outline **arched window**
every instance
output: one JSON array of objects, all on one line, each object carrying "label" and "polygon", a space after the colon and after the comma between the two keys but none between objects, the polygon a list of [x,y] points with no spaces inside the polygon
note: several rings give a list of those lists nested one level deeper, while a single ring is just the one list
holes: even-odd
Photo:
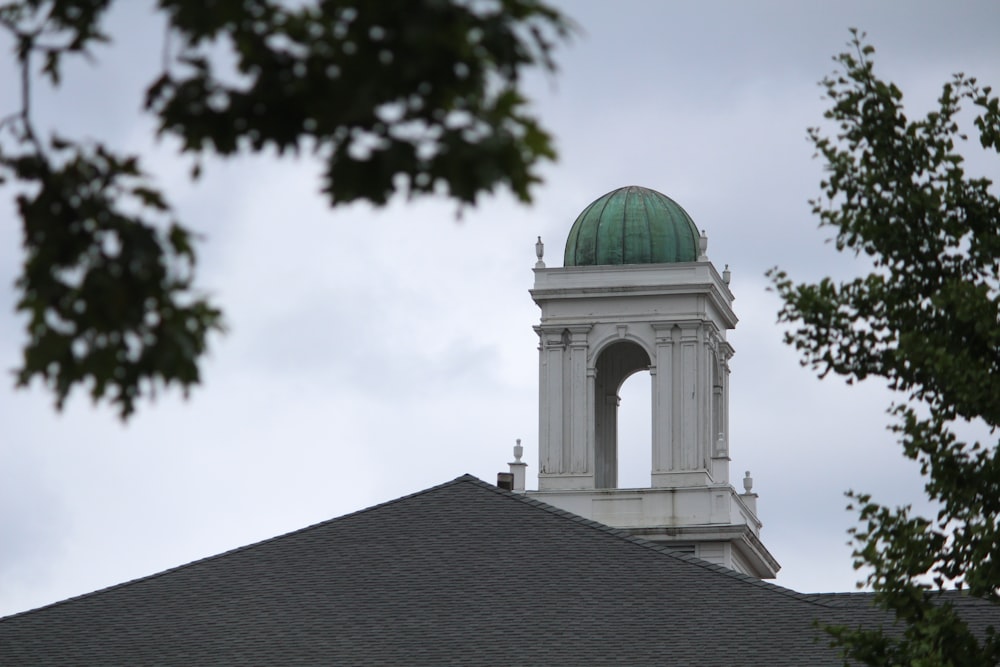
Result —
[{"label": "arched window", "polygon": [[648,371],[642,370],[634,373],[625,380],[619,391],[618,426],[617,450],[618,454],[618,488],[647,488],[651,483],[652,453],[651,449],[652,437],[652,387],[651,376]]},{"label": "arched window", "polygon": [[[651,361],[645,350],[637,344],[629,341],[619,341],[609,346],[601,352],[596,364],[594,405],[595,425],[595,484],[597,488],[617,488],[619,475],[618,421],[619,393],[625,380],[638,371],[648,370]],[[646,439],[647,450],[651,445],[651,439]],[[648,466],[650,458],[648,451],[645,457]],[[642,485],[648,486],[648,481]]]}]

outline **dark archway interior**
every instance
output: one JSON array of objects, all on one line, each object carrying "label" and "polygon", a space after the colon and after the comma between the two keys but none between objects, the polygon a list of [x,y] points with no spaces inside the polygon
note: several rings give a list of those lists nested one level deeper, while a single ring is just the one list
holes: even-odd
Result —
[{"label": "dark archway interior", "polygon": [[619,341],[602,350],[596,364],[595,391],[594,397],[595,431],[595,484],[597,488],[617,488],[618,474],[618,419],[619,391],[625,380],[635,372],[648,369],[650,365],[650,359],[645,350],[637,344],[629,341]]}]

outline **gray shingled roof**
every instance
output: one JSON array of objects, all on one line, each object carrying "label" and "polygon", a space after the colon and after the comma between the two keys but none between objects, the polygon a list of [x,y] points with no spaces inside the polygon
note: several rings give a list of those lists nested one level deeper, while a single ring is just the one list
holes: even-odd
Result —
[{"label": "gray shingled roof", "polygon": [[4,665],[550,665],[838,665],[843,663],[813,622],[878,622],[875,611],[834,596],[805,596],[652,544],[525,497],[497,489],[468,475],[444,485],[152,576],[0,620],[0,663]]}]

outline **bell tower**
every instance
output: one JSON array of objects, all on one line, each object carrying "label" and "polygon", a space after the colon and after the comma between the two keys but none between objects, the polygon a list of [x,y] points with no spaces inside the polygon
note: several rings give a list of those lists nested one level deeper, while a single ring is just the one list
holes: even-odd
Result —
[{"label": "bell tower", "polygon": [[[720,274],[706,256],[708,240],[678,203],[651,189],[632,186],[612,191],[588,205],[573,224],[566,243],[563,268],[546,268],[540,239],[532,297],[540,308],[539,341],[539,490],[530,494],[550,504],[650,539],[664,542],[702,558],[760,578],[774,578],[779,565],[759,540],[760,522],[756,514],[756,497],[748,483],[740,494],[730,484],[728,403],[731,348],[725,334],[737,324],[727,270]],[[618,489],[618,392],[628,376],[647,369],[651,378],[652,420],[648,488]]]}]

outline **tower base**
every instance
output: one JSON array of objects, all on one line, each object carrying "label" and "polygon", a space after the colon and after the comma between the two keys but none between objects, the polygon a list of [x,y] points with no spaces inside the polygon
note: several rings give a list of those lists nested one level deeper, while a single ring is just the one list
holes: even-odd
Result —
[{"label": "tower base", "polygon": [[765,579],[774,578],[781,566],[759,540],[760,521],[741,496],[730,485],[701,485],[669,488],[553,490],[529,491],[528,495],[541,501],[581,516],[630,533],[754,577]]}]

